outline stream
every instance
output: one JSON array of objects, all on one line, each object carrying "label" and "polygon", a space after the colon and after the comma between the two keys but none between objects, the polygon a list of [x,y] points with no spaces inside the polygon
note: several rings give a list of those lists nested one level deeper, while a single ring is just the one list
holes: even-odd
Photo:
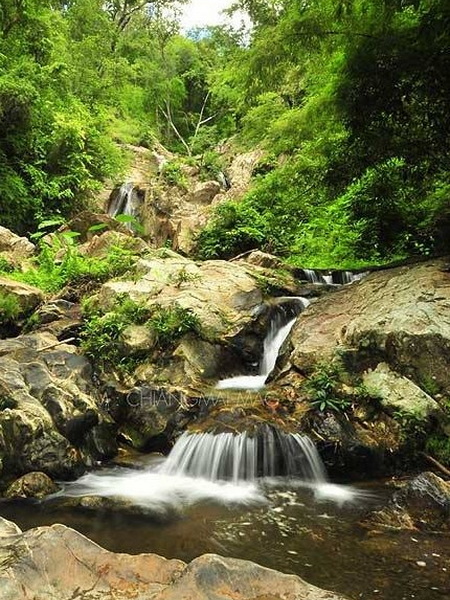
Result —
[{"label": "stream", "polygon": [[[164,472],[165,459],[149,455],[138,468],[110,467],[87,474],[76,482],[65,484],[61,492],[43,501],[1,501],[0,515],[17,523],[23,529],[60,522],[72,527],[109,550],[134,554],[148,552],[189,561],[206,552],[250,560],[277,570],[298,575],[318,586],[348,595],[351,599],[426,600],[450,597],[450,540],[447,536],[415,532],[369,531],[357,523],[367,512],[381,506],[392,489],[382,482],[364,483],[355,486],[331,484],[325,481],[309,482],[293,478],[278,477],[241,481],[221,481]],[[97,505],[85,501],[94,497],[102,502]],[[105,497],[109,503],[101,505]]]}]

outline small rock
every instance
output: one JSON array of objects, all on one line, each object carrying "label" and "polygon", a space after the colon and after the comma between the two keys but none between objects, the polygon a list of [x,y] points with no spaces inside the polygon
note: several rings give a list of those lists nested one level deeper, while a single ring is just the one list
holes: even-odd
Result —
[{"label": "small rock", "polygon": [[8,488],[5,494],[5,498],[36,498],[40,499],[57,491],[58,487],[52,480],[52,479],[42,472],[31,472],[21,477],[12,483]]}]

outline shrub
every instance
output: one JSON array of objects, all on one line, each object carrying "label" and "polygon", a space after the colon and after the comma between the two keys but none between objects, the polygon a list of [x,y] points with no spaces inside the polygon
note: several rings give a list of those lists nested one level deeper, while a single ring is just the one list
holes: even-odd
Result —
[{"label": "shrub", "polygon": [[307,391],[310,397],[310,404],[312,408],[324,412],[331,411],[342,412],[349,408],[351,404],[350,400],[343,394],[340,388],[342,374],[342,370],[341,366],[335,363],[325,363],[318,366],[313,374],[308,380],[306,386]]},{"label": "shrub", "polygon": [[201,332],[201,325],[199,319],[188,309],[183,308],[175,304],[165,307],[156,304],[149,307],[137,303],[125,296],[117,299],[113,309],[105,313],[97,308],[94,301],[87,299],[82,306],[85,319],[82,336],[82,346],[87,355],[93,359],[104,368],[110,366],[124,372],[131,372],[141,360],[145,359],[145,353],[138,353],[134,356],[124,356],[120,338],[126,327],[130,325],[144,325],[155,333],[158,347],[163,352],[171,349],[182,336],[190,331]]},{"label": "shrub", "polygon": [[0,292],[0,325],[6,325],[12,323],[18,319],[22,312],[22,309],[18,300],[14,295],[6,293]]}]

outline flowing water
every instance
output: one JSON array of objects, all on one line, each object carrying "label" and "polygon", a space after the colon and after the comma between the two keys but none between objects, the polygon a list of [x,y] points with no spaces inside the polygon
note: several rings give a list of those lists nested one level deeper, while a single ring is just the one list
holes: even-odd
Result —
[{"label": "flowing water", "polygon": [[[76,529],[109,550],[129,553],[154,552],[166,557],[189,561],[201,554],[210,552],[251,560],[271,568],[301,576],[311,583],[344,594],[353,599],[428,600],[450,598],[450,540],[448,536],[424,534],[419,532],[372,532],[358,524],[368,510],[383,506],[388,491],[381,485],[339,485],[329,482],[323,465],[314,445],[308,437],[264,425],[250,433],[183,433],[167,458],[151,456],[136,468],[110,467],[91,472],[75,482],[63,484],[61,492],[43,501],[0,501],[0,515],[14,521],[23,529],[60,522]],[[295,321],[284,322],[279,315],[272,322],[265,340],[259,375],[238,377],[220,382],[222,389],[238,387],[243,383],[251,389],[262,387],[275,366],[278,354]]]},{"label": "flowing water", "polygon": [[[280,311],[275,314],[270,324],[268,332],[264,340],[263,349],[263,356],[260,365],[258,375],[241,375],[224,379],[218,382],[216,388],[220,389],[253,390],[257,391],[263,388],[269,376],[275,367],[279,352],[284,342],[290,333],[296,321],[296,317],[285,323],[285,314]],[[296,302],[299,313],[309,305],[309,301],[305,298],[290,298]]]},{"label": "flowing water", "polygon": [[303,269],[304,278],[309,282],[313,284],[343,285],[346,285],[358,281],[368,275],[368,272],[363,272],[355,273],[351,271],[336,271],[331,273],[327,272],[323,272],[311,269]]},{"label": "flowing water", "polygon": [[[136,193],[135,187],[132,182],[128,182],[121,185],[120,188],[115,190],[111,195],[107,211],[108,215],[115,217],[120,214],[136,218],[139,214],[139,210],[141,203],[141,201]],[[124,224],[130,229],[132,229],[132,222]]]},{"label": "flowing water", "polygon": [[[39,503],[25,502],[0,502],[0,513],[18,524],[23,529],[60,522],[73,527],[111,551],[132,553],[154,552],[163,556],[189,561],[201,554],[210,552],[254,561],[265,566],[301,576],[311,583],[346,595],[353,600],[441,600],[450,598],[450,541],[448,537],[412,532],[392,533],[367,531],[357,524],[370,508],[375,508],[383,502],[386,490],[382,485],[354,487],[284,478],[254,481],[218,481],[164,473],[164,461],[155,459],[142,471],[115,467],[87,475],[75,484],[69,484],[64,494]],[[84,498],[73,496],[95,493],[114,503],[93,509]],[[141,512],[130,512],[130,504],[139,505]],[[79,500],[78,506],[67,504]]]}]

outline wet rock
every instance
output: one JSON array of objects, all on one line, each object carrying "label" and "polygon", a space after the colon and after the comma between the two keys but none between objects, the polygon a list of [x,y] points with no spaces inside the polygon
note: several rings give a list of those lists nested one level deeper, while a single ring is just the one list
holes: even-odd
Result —
[{"label": "wet rock", "polygon": [[39,472],[31,472],[21,477],[12,483],[7,489],[5,495],[6,498],[35,498],[40,499],[57,491],[58,487],[45,473]]},{"label": "wet rock", "polygon": [[[77,348],[69,344],[60,344],[57,338],[48,332],[40,332],[0,341],[0,397],[3,401],[0,411],[0,453],[2,460],[3,476],[20,476],[31,471],[41,471],[53,478],[66,478],[79,475],[88,465],[111,456],[116,452],[114,424],[102,408],[102,400],[93,384],[91,367],[87,359],[79,354]],[[109,445],[104,440],[106,429],[108,433]],[[107,452],[102,455],[102,446]]]},{"label": "wet rock", "polygon": [[0,588],[2,592],[2,600],[24,600],[31,597],[44,597],[48,600],[73,600],[76,596],[101,600],[127,600],[132,597],[138,600],[195,600],[227,600],[231,597],[236,600],[343,600],[342,596],[325,591],[309,584],[296,576],[283,574],[246,561],[225,558],[215,555],[204,555],[187,564],[178,560],[168,560],[152,554],[130,555],[108,552],[79,533],[62,525],[36,528],[22,533],[18,527],[2,518],[0,524]]},{"label": "wet rock", "polygon": [[289,359],[294,368],[303,373],[310,373],[318,363],[328,360],[337,353],[341,355],[348,369],[364,371],[370,368],[375,369],[380,362],[384,362],[422,387],[430,387],[443,391],[450,390],[450,373],[448,358],[450,354],[450,274],[445,270],[446,260],[439,259],[414,265],[409,265],[372,273],[361,281],[337,290],[334,294],[318,299],[301,317],[293,330],[292,339],[293,350]]},{"label": "wet rock", "polygon": [[450,531],[450,484],[431,472],[424,472],[404,485],[394,493],[386,507],[369,515],[362,524],[366,526],[382,526],[399,529],[416,529],[428,531]]},{"label": "wet rock", "polygon": [[82,327],[82,319],[80,305],[63,299],[54,299],[40,307],[33,315],[32,322],[33,320],[32,329],[38,329],[42,332],[46,331],[55,336],[59,340],[77,340],[80,335]]}]

